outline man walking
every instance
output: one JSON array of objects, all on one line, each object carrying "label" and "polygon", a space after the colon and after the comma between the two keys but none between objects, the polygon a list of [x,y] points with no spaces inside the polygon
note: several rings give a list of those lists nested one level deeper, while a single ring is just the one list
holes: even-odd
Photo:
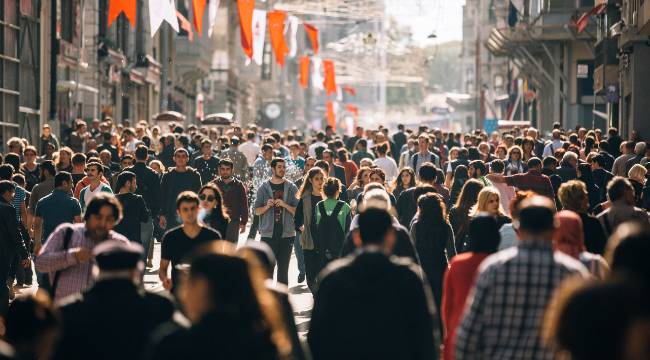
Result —
[{"label": "man walking", "polygon": [[141,277],[144,266],[142,260],[144,253],[142,247],[138,244],[115,241],[106,241],[94,247],[93,254],[98,270],[94,286],[60,308],[63,321],[62,333],[53,359],[69,360],[82,359],[141,359],[151,333],[159,326],[171,320],[174,312],[174,306],[168,298],[143,290],[141,282]]},{"label": "man walking", "polygon": [[174,161],[176,166],[162,176],[160,190],[160,227],[164,229],[168,230],[181,223],[177,216],[175,201],[179,194],[185,191],[189,191],[198,192],[201,186],[201,178],[198,172],[187,166],[189,159],[189,153],[185,148],[180,148],[174,151]]},{"label": "man walking", "polygon": [[233,162],[229,159],[224,159],[220,161],[219,170],[219,178],[214,181],[221,192],[223,197],[223,201],[228,213],[230,220],[227,227],[226,234],[222,234],[223,237],[236,245],[239,238],[239,234],[244,234],[248,218],[248,198],[245,186],[241,181],[233,176]]},{"label": "man walking", "polygon": [[136,175],[129,171],[124,171],[118,175],[115,187],[118,192],[116,197],[122,206],[123,212],[122,220],[115,226],[114,230],[123,235],[132,242],[135,242],[148,249],[148,238],[146,243],[141,237],[141,224],[145,224],[149,221],[150,215],[142,196],[134,193],[137,188],[137,182]]},{"label": "man walking", "polygon": [[418,138],[418,147],[419,151],[412,156],[410,160],[409,164],[414,170],[417,173],[420,167],[423,163],[429,162],[433,163],[436,167],[440,167],[440,158],[435,154],[429,150],[430,144],[430,138],[425,134],[421,134]]},{"label": "man walking", "polygon": [[547,306],[557,287],[570,275],[587,276],[587,271],[580,262],[564,254],[553,251],[552,238],[555,228],[555,205],[550,199],[540,196],[534,196],[521,202],[517,230],[520,239],[517,247],[500,252],[484,260],[478,273],[473,296],[469,297],[465,313],[457,332],[456,351],[456,359],[554,359],[553,354],[542,344],[540,331]]},{"label": "man walking", "polygon": [[213,154],[212,147],[212,142],[208,139],[206,139],[201,142],[201,156],[193,160],[193,166],[200,175],[201,181],[204,184],[211,181],[215,177],[219,163],[219,159]]},{"label": "man walking", "polygon": [[295,235],[294,215],[298,201],[296,197],[297,189],[294,184],[284,179],[286,168],[285,160],[281,158],[274,158],[271,162],[272,178],[261,185],[257,192],[254,206],[255,214],[259,216],[259,230],[263,241],[271,247],[277,259],[277,281],[288,285],[288,269],[292,246]]},{"label": "man walking", "polygon": [[11,265],[16,255],[20,257],[22,266],[30,266],[29,253],[18,229],[18,223],[15,214],[15,209],[12,205],[14,198],[16,186],[13,182],[3,179],[0,183],[0,235],[0,268],[0,316],[4,316],[8,308],[9,302],[9,287],[6,281],[8,277]]},{"label": "man walking", "polygon": [[388,257],[395,242],[395,233],[390,215],[383,209],[368,208],[358,216],[359,228],[353,232],[353,241],[359,249],[355,254],[331,263],[321,273],[318,289],[315,294],[308,340],[314,360],[345,359],[438,359],[440,335],[434,326],[435,310],[429,291],[419,275],[422,270],[407,260]]},{"label": "man walking", "polygon": [[29,200],[28,208],[28,212],[32,215],[34,215],[38,201],[44,197],[48,195],[54,190],[55,186],[55,181],[56,169],[54,164],[51,160],[47,160],[40,164],[40,182],[33,187]]},{"label": "man walking", "polygon": [[246,142],[239,146],[239,150],[246,156],[248,166],[252,166],[260,152],[260,147],[255,141],[256,134],[252,131],[248,131],[246,135]]},{"label": "man walking", "polygon": [[222,152],[221,157],[224,158],[230,159],[233,165],[233,174],[238,178],[243,181],[246,177],[247,172],[248,168],[248,164],[246,156],[240,151],[238,149],[240,141],[238,137],[234,136],[229,140],[231,144],[227,151]]},{"label": "man walking", "polygon": [[71,295],[78,294],[89,288],[92,283],[92,267],[94,262],[92,251],[95,246],[104,241],[109,240],[128,242],[126,238],[112,230],[116,222],[121,219],[122,209],[114,195],[107,193],[102,193],[94,196],[87,205],[84,215],[85,223],[73,224],[64,224],[57,227],[44,244],[34,263],[37,271],[49,273],[52,297],[57,301]]},{"label": "man walking", "polygon": [[82,188],[79,194],[79,200],[82,210],[85,210],[86,206],[90,201],[93,197],[102,192],[112,193],[112,190],[109,185],[106,184],[101,181],[103,176],[104,171],[103,167],[100,163],[96,162],[90,162],[87,167],[87,176],[90,182],[86,187]]}]

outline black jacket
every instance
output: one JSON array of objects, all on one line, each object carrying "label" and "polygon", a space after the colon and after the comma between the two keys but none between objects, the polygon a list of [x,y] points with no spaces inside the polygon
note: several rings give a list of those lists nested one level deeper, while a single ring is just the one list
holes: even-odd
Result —
[{"label": "black jacket", "polygon": [[11,204],[7,203],[4,199],[0,199],[0,260],[10,261],[16,253],[23,259],[28,258],[28,252],[19,231],[19,225],[16,216],[15,208]]},{"label": "black jacket", "polygon": [[151,333],[159,326],[172,318],[174,307],[171,301],[163,296],[146,292],[128,279],[101,280],[85,293],[74,300],[62,306],[63,331],[53,359],[63,359],[67,360],[82,359],[141,359]]},{"label": "black jacket", "polygon": [[179,194],[184,191],[193,191],[197,193],[199,192],[201,185],[200,174],[190,167],[189,166],[185,172],[179,172],[174,168],[173,168],[162,176],[160,188],[160,215],[172,217],[176,214],[176,199]]},{"label": "black jacket", "polygon": [[422,270],[408,260],[385,256],[384,252],[361,249],[357,254],[333,262],[322,272],[319,288],[315,295],[308,340],[314,360],[345,359],[438,359],[440,336],[434,323],[436,314],[427,286],[420,276]]},{"label": "black jacket", "polygon": [[436,189],[433,186],[425,185],[423,186],[416,186],[403,191],[397,201],[396,208],[398,215],[399,223],[408,228],[409,228],[412,220],[417,212],[417,199],[422,195],[430,192],[437,193]]},{"label": "black jacket", "polygon": [[604,169],[596,169],[592,171],[595,185],[598,186],[600,193],[600,201],[602,202],[606,200],[606,189],[609,182],[614,176],[612,173]]},{"label": "black jacket", "polygon": [[142,196],[151,214],[154,215],[158,214],[160,209],[160,179],[155,171],[144,163],[138,162],[125,170],[135,173],[137,182],[137,188],[135,193]]},{"label": "black jacket", "polygon": [[583,228],[585,244],[587,251],[591,253],[603,255],[606,247],[607,239],[604,232],[601,224],[596,217],[590,215],[586,213],[579,213],[583,224]]},{"label": "black jacket", "polygon": [[[393,249],[392,254],[398,257],[406,257],[411,259],[415,264],[419,263],[419,258],[414,245],[412,242],[408,229],[400,224],[396,218],[393,218],[393,227],[396,233],[396,240]],[[353,218],[350,230],[347,234],[341,249],[341,257],[347,256],[353,253],[356,249],[352,237],[353,236],[352,231],[358,229],[358,215]]]},{"label": "black jacket", "polygon": [[605,167],[604,165],[605,170],[612,172],[613,164],[615,160],[615,159],[612,155],[605,151],[600,151],[600,153],[599,154],[604,158],[605,162]]}]

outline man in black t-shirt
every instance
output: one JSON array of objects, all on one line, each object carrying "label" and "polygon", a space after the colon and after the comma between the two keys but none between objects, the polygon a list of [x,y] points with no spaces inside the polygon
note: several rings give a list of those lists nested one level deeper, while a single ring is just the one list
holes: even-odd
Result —
[{"label": "man in black t-shirt", "polygon": [[212,146],[212,142],[208,139],[204,139],[201,143],[201,156],[193,160],[193,166],[200,174],[202,183],[205,184],[211,181],[216,177],[219,164],[219,159],[213,155]]},{"label": "man in black t-shirt", "polygon": [[145,245],[143,239],[141,239],[141,223],[146,223],[150,217],[150,213],[146,205],[142,196],[134,193],[137,187],[136,175],[133,172],[125,171],[118,175],[115,188],[119,193],[115,196],[121,204],[123,209],[123,215],[122,219],[114,228],[115,231],[123,235],[132,242],[148,246],[148,239]]},{"label": "man in black t-shirt", "polygon": [[[159,277],[165,289],[169,290],[176,287],[177,274],[176,265],[182,263],[188,255],[200,245],[216,240],[223,239],[217,231],[202,225],[198,222],[199,199],[196,193],[189,191],[180,193],[176,200],[177,212],[182,221],[181,225],[166,232],[162,239],[161,256],[159,271]],[[170,279],[168,272],[170,262],[172,267]]]}]

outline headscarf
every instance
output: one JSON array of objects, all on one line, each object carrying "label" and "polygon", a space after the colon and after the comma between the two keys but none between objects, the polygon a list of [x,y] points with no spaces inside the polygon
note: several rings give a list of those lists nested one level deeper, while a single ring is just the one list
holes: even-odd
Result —
[{"label": "headscarf", "polygon": [[559,225],[554,234],[553,239],[553,244],[554,250],[562,252],[577,259],[582,252],[586,251],[586,248],[584,244],[584,236],[582,220],[578,214],[572,211],[564,210],[557,213],[555,217]]}]

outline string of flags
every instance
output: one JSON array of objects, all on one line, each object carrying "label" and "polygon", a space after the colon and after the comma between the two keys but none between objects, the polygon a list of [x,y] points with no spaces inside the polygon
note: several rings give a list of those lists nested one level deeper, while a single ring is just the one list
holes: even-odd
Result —
[{"label": "string of flags", "polygon": [[[334,94],[341,98],[341,91],[356,97],[356,89],[347,85],[340,87],[336,84],[335,64],[333,60],[319,58],[319,31],[316,26],[302,21],[297,17],[280,10],[267,11],[255,8],[255,0],[236,0],[240,24],[240,34],[242,50],[246,57],[246,63],[254,62],[260,66],[263,61],[264,43],[268,26],[270,42],[276,61],[281,66],[285,65],[286,57],[295,58],[298,53],[297,33],[301,24],[309,41],[311,53],[299,56],[299,69],[298,84],[305,89],[309,87],[310,79],[314,90],[324,90],[328,97]],[[182,29],[188,33],[188,40],[193,41],[193,27],[199,37],[203,37],[203,17],[207,6],[208,16],[208,36],[212,37],[217,18],[220,0],[192,0],[192,23],[176,9],[175,0],[148,0],[149,9],[150,33],[153,38],[164,22],[168,23],[176,33]],[[108,28],[123,13],[133,28],[136,25],[137,0],[109,0],[108,9]],[[336,126],[337,101],[326,100],[327,120],[329,125]],[[350,103],[343,108],[357,118],[360,110]],[[289,42],[285,41],[288,33]]]}]

